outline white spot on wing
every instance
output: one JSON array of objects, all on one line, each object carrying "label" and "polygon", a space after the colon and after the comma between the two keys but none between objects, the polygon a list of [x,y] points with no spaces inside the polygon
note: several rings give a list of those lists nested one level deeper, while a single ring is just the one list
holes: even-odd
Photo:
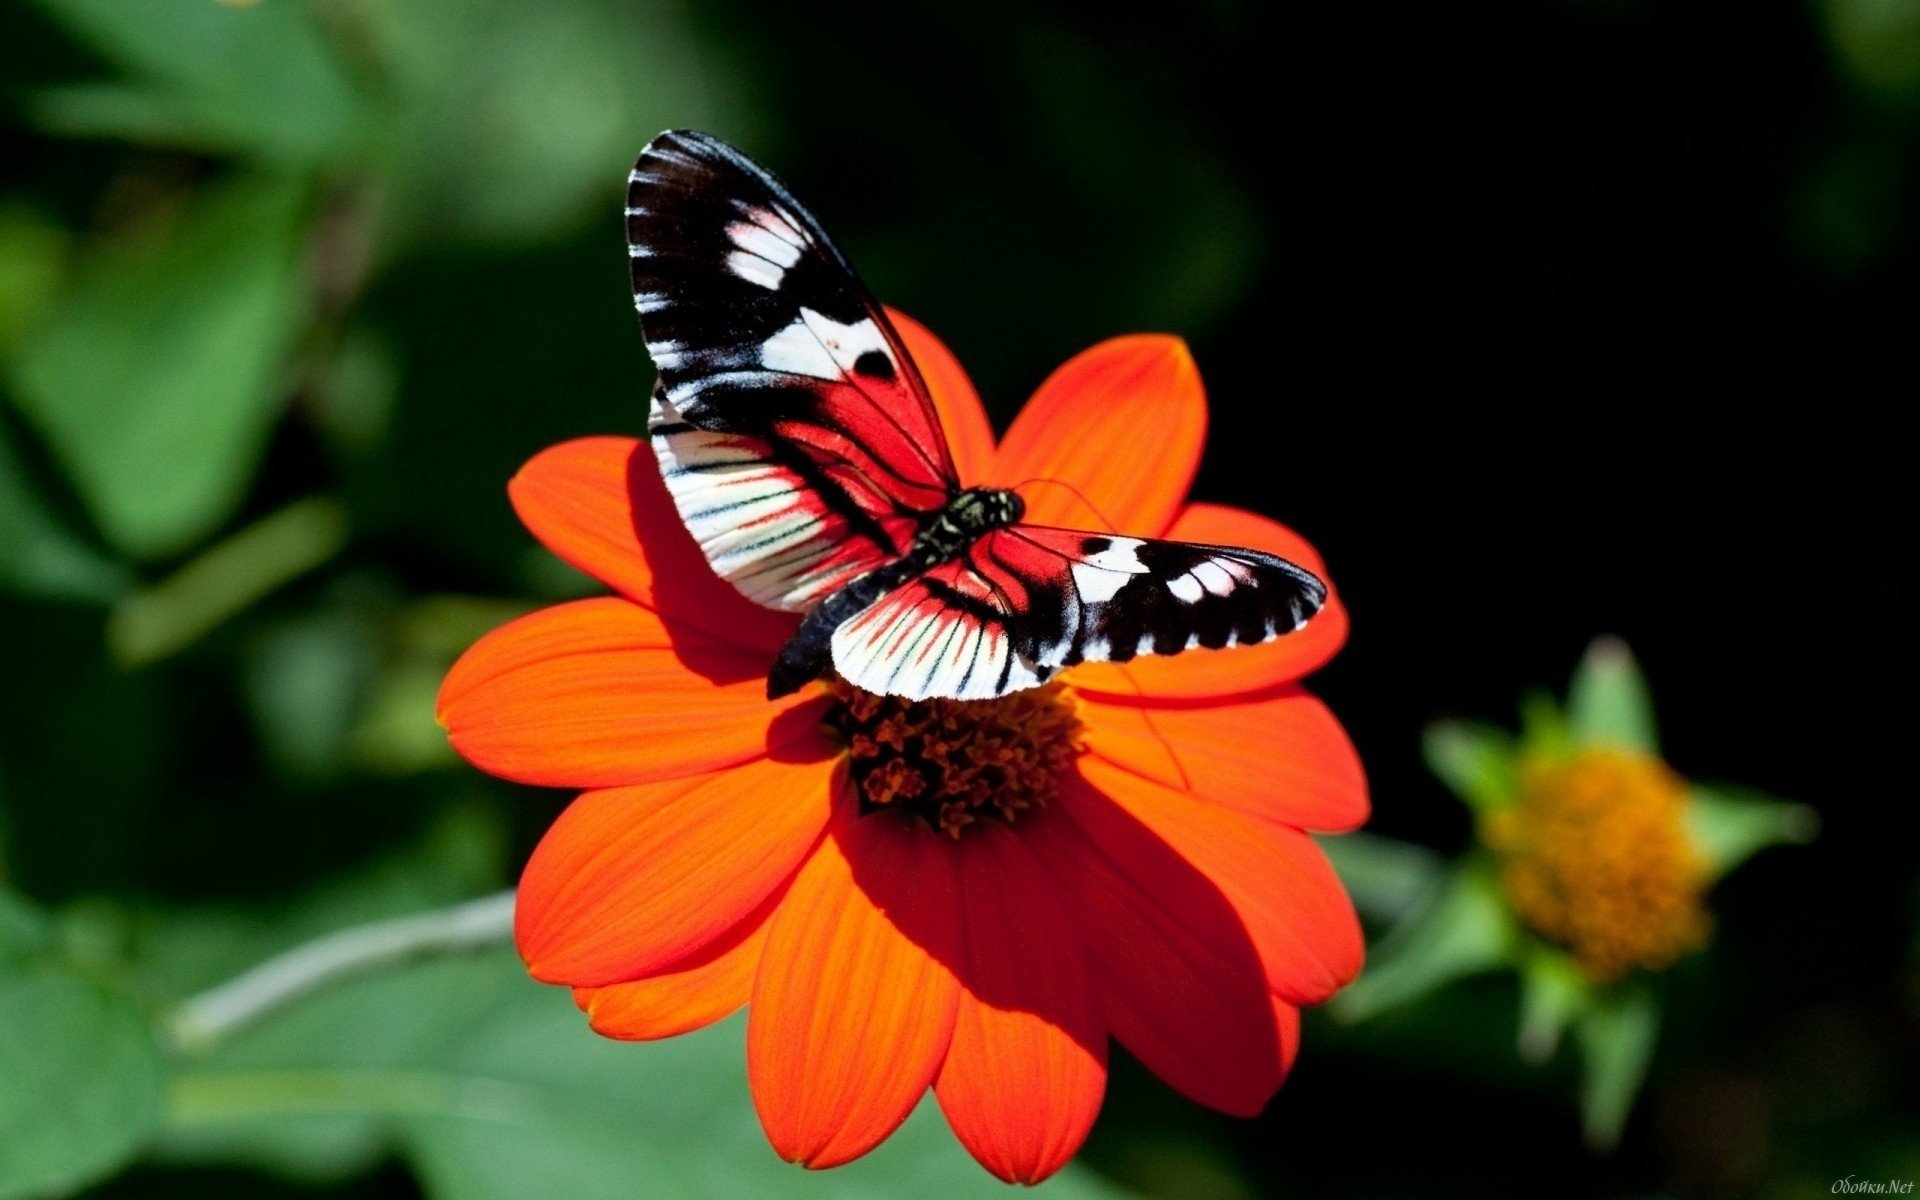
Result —
[{"label": "white spot on wing", "polygon": [[1170,593],[1183,603],[1192,604],[1198,601],[1205,593],[1205,588],[1195,576],[1190,573],[1168,580],[1166,585]]},{"label": "white spot on wing", "polygon": [[771,290],[777,290],[784,276],[783,269],[754,254],[739,249],[729,253],[726,261],[729,269],[734,275],[746,281]]},{"label": "white spot on wing", "polygon": [[771,290],[779,289],[787,271],[800,260],[806,244],[804,237],[780,214],[764,208],[752,207],[744,209],[745,220],[733,222],[726,227],[726,234],[736,249],[728,254],[727,263],[729,270],[739,278]]},{"label": "white spot on wing", "polygon": [[1234,576],[1218,562],[1213,560],[1204,560],[1195,566],[1189,574],[1208,592],[1217,596],[1229,595],[1234,589]]},{"label": "white spot on wing", "polygon": [[802,249],[765,226],[750,222],[737,222],[727,226],[727,236],[737,248],[768,260],[780,269],[791,268],[801,257]]},{"label": "white spot on wing", "polygon": [[1073,564],[1072,571],[1075,585],[1083,601],[1089,604],[1102,604],[1108,602],[1135,575],[1146,573],[1147,567],[1139,561],[1137,552],[1142,543],[1139,539],[1112,538],[1108,547]]},{"label": "white spot on wing", "polygon": [[767,370],[835,381],[850,373],[861,355],[873,351],[887,353],[887,342],[876,325],[867,319],[843,325],[811,309],[802,307],[798,319],[767,340],[761,347],[761,363]]}]

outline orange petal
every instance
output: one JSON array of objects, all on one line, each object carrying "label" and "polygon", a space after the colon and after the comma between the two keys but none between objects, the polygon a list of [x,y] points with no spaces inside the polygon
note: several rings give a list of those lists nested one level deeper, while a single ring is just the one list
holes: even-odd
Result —
[{"label": "orange petal", "polygon": [[1365,822],[1369,809],[1365,776],[1358,756],[1340,723],[1322,702],[1294,684],[1214,701],[1140,702],[1096,694],[1078,694],[1077,705],[1087,749],[1108,762],[1169,787],[1265,821],[1324,832],[1350,831]]},{"label": "orange petal", "polygon": [[961,482],[967,485],[985,478],[993,461],[996,446],[990,420],[966,371],[947,346],[920,322],[890,307],[886,311],[928,387]]},{"label": "orange petal", "polygon": [[603,597],[553,606],[517,619],[483,637],[454,664],[439,691],[438,716],[458,753],[483,770],[516,781],[555,787],[607,787],[686,777],[769,754],[827,756],[807,693],[772,703],[765,698],[765,655],[685,625],[668,626],[657,613],[619,597]]},{"label": "orange petal", "polygon": [[784,893],[784,888],[768,898],[756,911],[702,952],[646,979],[603,987],[574,989],[575,1001],[587,1015],[590,1026],[603,1036],[624,1040],[657,1040],[696,1030],[726,1018],[748,1002],[769,919]]},{"label": "orange petal", "polygon": [[822,844],[773,918],[752,998],[748,1031],[748,1066],[753,1098],[768,1138],[780,1157],[815,1168],[833,1166],[865,1154],[899,1126],[928,1087],[949,1047],[959,990],[950,966],[956,959],[959,918],[948,846],[918,824],[883,813],[842,824]]},{"label": "orange petal", "polygon": [[516,912],[516,941],[532,975],[542,981],[580,987],[602,986],[650,976],[700,952],[728,933],[785,883],[817,844],[842,781],[823,764],[762,759],[695,780],[586,792],[565,810],[536,847],[522,877]]},{"label": "orange petal", "polygon": [[1198,370],[1184,342],[1166,335],[1133,335],[1104,341],[1070,360],[1045,381],[1008,429],[988,479],[994,486],[1009,487],[1040,479],[1061,481],[1022,487],[1029,523],[1156,537],[1166,530],[1182,506],[1201,455],[1207,421],[1205,400]]},{"label": "orange petal", "polygon": [[1218,545],[1249,547],[1277,554],[1316,573],[1330,588],[1325,607],[1303,629],[1257,646],[1214,650],[1198,649],[1170,657],[1142,656],[1125,665],[1090,663],[1073,668],[1071,679],[1076,688],[1125,696],[1178,697],[1221,696],[1296,680],[1326,664],[1345,642],[1349,625],[1347,613],[1318,553],[1299,535],[1275,521],[1241,509],[1211,504],[1188,504],[1165,535],[1170,538]]},{"label": "orange petal", "polygon": [[960,875],[965,941],[960,970],[961,993],[952,1044],[935,1085],[937,1098],[955,1134],[981,1164],[1005,1182],[1032,1184],[1051,1176],[1075,1154],[1095,1121],[1105,1088],[1107,1032],[1098,1015],[1066,913],[1060,908],[1055,887],[1013,829],[991,820],[952,846]]},{"label": "orange petal", "polygon": [[1071,905],[1087,961],[1095,969],[1105,1015],[1115,1036],[1156,1075],[1195,1101],[1235,1115],[1255,1116],[1281,1084],[1292,1057],[1287,1029],[1275,1019],[1280,1010],[1269,991],[1255,946],[1228,899],[1201,872],[1137,825],[1124,869],[1062,812],[1053,809],[1022,820],[1021,830]]},{"label": "orange petal", "polygon": [[1364,955],[1360,928],[1351,903],[1322,851],[1301,830],[1250,820],[1223,807],[1196,804],[1192,798],[1112,766],[1096,756],[1083,756],[1078,765],[1085,784],[1065,790],[1062,807],[1098,847],[1146,893],[1159,891],[1158,875],[1169,851],[1205,877],[1230,906],[1261,960],[1269,989],[1291,1004],[1314,1004],[1326,1000],[1357,975]]},{"label": "orange petal", "polygon": [[795,618],[755,606],[714,574],[677,513],[660,478],[654,453],[646,443],[632,438],[596,437],[564,442],[534,456],[509,483],[509,498],[525,526],[555,555],[634,600],[676,621],[741,644],[775,651],[795,627]]}]

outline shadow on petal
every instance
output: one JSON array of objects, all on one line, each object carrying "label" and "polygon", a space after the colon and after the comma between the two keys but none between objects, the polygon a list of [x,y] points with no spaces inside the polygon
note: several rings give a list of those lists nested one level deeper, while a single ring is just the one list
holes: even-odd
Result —
[{"label": "shadow on petal", "polygon": [[[969,995],[997,1009],[1031,1013],[1102,1057],[1107,1029],[1174,1088],[1199,1102],[1240,1116],[1259,1113],[1284,1078],[1292,1055],[1254,938],[1227,897],[1210,879],[1142,823],[1117,808],[1103,816],[1098,840],[1058,806],[1025,816],[1010,829],[1042,870],[1033,887],[1056,902],[1078,953],[1068,956],[1029,954],[1025,976],[999,965],[983,970],[969,951],[970,941],[998,938],[1004,946],[1030,945],[1031,931],[1018,928],[1006,914],[957,938],[949,904],[960,905],[962,923],[981,924],[965,890],[970,852],[917,823],[886,812],[856,818],[893,823],[899,831],[886,841],[922,840],[927,844],[910,852],[928,862],[928,851],[945,850],[958,864],[955,878],[906,878],[894,867],[853,859],[854,881],[905,937],[950,968]],[[1095,1006],[1094,1021],[1079,1007],[1072,988],[1044,986],[1066,972],[1085,972]]]}]

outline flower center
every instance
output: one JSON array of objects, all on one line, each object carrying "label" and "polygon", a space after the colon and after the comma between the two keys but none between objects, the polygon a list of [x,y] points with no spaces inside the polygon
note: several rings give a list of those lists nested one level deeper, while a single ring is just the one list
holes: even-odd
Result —
[{"label": "flower center", "polygon": [[1517,914],[1540,935],[1567,947],[1587,975],[1599,983],[1616,979],[1633,969],[1660,970],[1704,942],[1710,926],[1702,902],[1707,883],[1706,864],[1685,828],[1686,785],[1663,762],[1648,756],[1611,749],[1589,749],[1563,759],[1537,759],[1521,763],[1520,799],[1484,819],[1480,837],[1501,859],[1501,882]]},{"label": "flower center", "polygon": [[912,813],[954,839],[984,817],[1012,822],[1028,810],[1044,807],[1057,795],[1059,780],[1078,752],[1080,724],[1068,691],[1058,682],[991,700],[967,701],[940,699],[917,701],[868,693],[836,678],[832,683],[833,705],[824,720],[846,739],[848,761],[863,813],[887,809]]}]

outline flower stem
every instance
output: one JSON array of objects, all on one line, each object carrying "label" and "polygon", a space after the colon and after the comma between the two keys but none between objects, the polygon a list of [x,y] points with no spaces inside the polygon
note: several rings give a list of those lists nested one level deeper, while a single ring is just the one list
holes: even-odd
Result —
[{"label": "flower stem", "polygon": [[504,943],[511,939],[514,892],[508,891],[449,907],[342,930],[298,946],[182,1003],[169,1024],[174,1044],[191,1053],[203,1053],[258,1019],[337,981],[430,955],[456,953]]}]

